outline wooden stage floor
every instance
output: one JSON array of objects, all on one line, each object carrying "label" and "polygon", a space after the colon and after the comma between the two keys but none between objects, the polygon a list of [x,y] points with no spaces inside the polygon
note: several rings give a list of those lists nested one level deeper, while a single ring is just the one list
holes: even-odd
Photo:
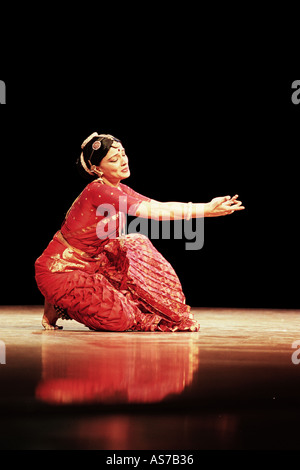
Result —
[{"label": "wooden stage floor", "polygon": [[300,449],[300,310],[194,308],[193,312],[202,325],[198,333],[93,332],[74,321],[60,320],[63,330],[45,331],[41,327],[42,306],[1,306],[0,312],[0,412],[1,418],[0,449],[102,449],[107,450],[246,449]]}]

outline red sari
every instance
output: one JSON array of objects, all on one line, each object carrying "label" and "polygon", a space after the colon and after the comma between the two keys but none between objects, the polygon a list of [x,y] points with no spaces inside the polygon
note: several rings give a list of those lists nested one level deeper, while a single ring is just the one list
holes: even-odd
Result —
[{"label": "red sari", "polygon": [[121,235],[125,214],[134,215],[139,204],[150,199],[137,193],[124,184],[120,184],[120,188],[110,187],[97,180],[87,185],[70,209],[62,226],[43,253],[35,262],[36,282],[41,292],[49,303],[67,312],[67,316],[94,330],[115,331],[137,330],[142,331],[199,331],[199,325],[193,318],[189,306],[185,304],[185,299],[180,282],[173,268],[156,249],[147,237],[138,233]]}]

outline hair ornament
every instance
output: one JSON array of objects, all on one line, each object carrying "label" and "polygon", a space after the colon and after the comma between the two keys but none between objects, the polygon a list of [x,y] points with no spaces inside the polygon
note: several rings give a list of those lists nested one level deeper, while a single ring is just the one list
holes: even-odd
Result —
[{"label": "hair ornament", "polygon": [[88,174],[93,175],[93,172],[88,168],[84,159],[84,156],[82,151],[80,157],[80,162],[83,168]]},{"label": "hair ornament", "polygon": [[92,144],[92,148],[95,152],[95,150],[99,150],[99,149],[101,146],[101,142],[98,140],[96,141]]},{"label": "hair ornament", "polygon": [[95,132],[93,133],[84,140],[81,146],[82,150],[94,137],[100,137],[97,132]]}]

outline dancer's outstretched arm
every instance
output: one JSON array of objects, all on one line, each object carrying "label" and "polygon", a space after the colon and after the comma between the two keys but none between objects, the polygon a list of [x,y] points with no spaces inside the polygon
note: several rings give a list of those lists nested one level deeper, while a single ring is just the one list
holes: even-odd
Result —
[{"label": "dancer's outstretched arm", "polygon": [[228,215],[241,210],[245,209],[241,201],[237,201],[238,195],[233,196],[235,197],[226,196],[214,198],[208,203],[192,203],[170,202],[160,202],[152,200],[149,202],[143,201],[138,207],[136,214],[137,217],[148,218],[159,220],[177,220],[189,218],[206,217],[215,217]]}]

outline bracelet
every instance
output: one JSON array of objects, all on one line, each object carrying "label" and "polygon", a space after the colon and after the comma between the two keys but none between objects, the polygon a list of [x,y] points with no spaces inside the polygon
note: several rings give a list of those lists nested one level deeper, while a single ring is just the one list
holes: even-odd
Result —
[{"label": "bracelet", "polygon": [[186,220],[190,220],[192,215],[192,204],[194,203],[190,202],[187,205],[187,214],[185,218]]}]

